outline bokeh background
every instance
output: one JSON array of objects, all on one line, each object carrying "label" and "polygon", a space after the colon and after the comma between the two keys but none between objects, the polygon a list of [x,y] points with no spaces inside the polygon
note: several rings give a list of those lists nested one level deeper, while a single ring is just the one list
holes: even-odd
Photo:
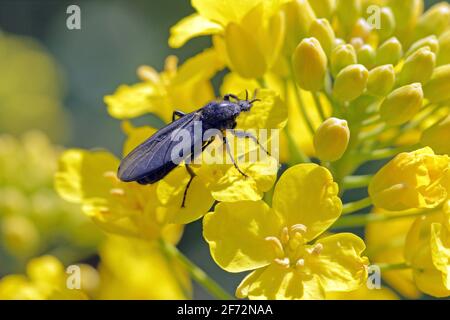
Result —
[{"label": "bokeh background", "polygon": [[[119,156],[124,137],[119,122],[108,115],[102,97],[112,93],[119,84],[136,82],[136,68],[145,63],[161,71],[166,55],[175,54],[182,61],[209,46],[209,40],[202,38],[193,39],[181,49],[173,50],[167,44],[170,26],[193,11],[188,0],[146,1],[142,0],[36,1],[0,1],[0,223],[0,277],[13,271],[18,273],[25,268],[28,257],[50,252],[66,263],[80,260],[96,266],[99,259],[94,251],[102,235],[74,208],[58,199],[52,194],[52,173],[57,152],[51,144],[56,144],[64,147],[105,148]],[[225,273],[213,263],[201,235],[201,222],[196,222],[187,226],[179,249],[232,293],[243,276]],[[68,30],[66,26],[66,9],[71,3],[81,7],[81,30]],[[158,125],[157,119],[148,116],[138,119],[137,123]],[[205,292],[194,284],[194,298],[210,298]],[[12,214],[26,210],[31,213],[25,216]],[[429,0],[427,6],[437,2]],[[45,132],[49,139],[38,132]]]}]

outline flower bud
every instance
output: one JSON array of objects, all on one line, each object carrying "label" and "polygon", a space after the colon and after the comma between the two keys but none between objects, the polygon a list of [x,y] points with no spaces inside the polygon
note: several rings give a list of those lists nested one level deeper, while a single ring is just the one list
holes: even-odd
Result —
[{"label": "flower bud", "polygon": [[369,73],[367,86],[367,90],[369,94],[377,96],[386,96],[392,89],[395,83],[395,73],[394,69],[392,65],[383,65],[372,69]]},{"label": "flower bud", "polygon": [[359,18],[353,26],[351,30],[350,37],[353,38],[357,37],[362,39],[363,41],[367,40],[372,30],[372,28],[369,24],[366,19],[362,18]]},{"label": "flower bud", "polygon": [[425,47],[416,51],[410,56],[406,59],[398,78],[398,85],[402,85],[417,82],[424,84],[431,78],[435,65],[436,57],[434,53],[430,51],[429,47]]},{"label": "flower bud", "polygon": [[401,58],[403,54],[402,50],[402,46],[396,37],[392,37],[380,45],[377,50],[376,55],[376,65],[382,65],[389,64],[396,65]]},{"label": "flower bud", "polygon": [[380,12],[380,27],[377,31],[379,35],[380,39],[380,41],[384,41],[393,35],[395,28],[396,25],[394,16],[392,10],[388,7],[383,7]]},{"label": "flower bud", "polygon": [[1,225],[0,233],[2,236],[2,242],[7,250],[13,254],[22,257],[27,257],[36,253],[39,246],[40,238],[39,233],[34,224],[26,217],[18,215],[9,215],[4,218]]},{"label": "flower bud", "polygon": [[446,64],[450,64],[450,29],[449,29],[440,36],[438,40],[439,42],[439,47],[440,49],[437,56],[437,64],[438,66]]},{"label": "flower bud", "polygon": [[347,101],[351,101],[355,99],[361,95],[364,91],[366,87],[368,78],[368,71],[363,65],[359,64],[355,64],[346,67],[340,71],[336,78],[333,89],[333,95],[337,100],[342,102]]},{"label": "flower bud", "polygon": [[294,0],[285,3],[282,7],[282,10],[285,16],[285,23],[286,36],[284,44],[284,52],[290,55],[302,39],[308,36],[308,34],[311,24],[316,17],[314,12],[307,0]]},{"label": "flower bud", "polygon": [[295,78],[299,86],[305,90],[312,91],[319,91],[323,86],[327,68],[327,57],[318,40],[314,38],[307,38],[302,40],[293,53],[292,60]]},{"label": "flower bud", "polygon": [[406,58],[419,49],[425,47],[429,47],[429,48],[433,53],[437,54],[439,50],[439,42],[435,35],[433,35],[419,40],[413,43],[410,47],[405,55]]},{"label": "flower bud", "polygon": [[432,34],[439,35],[446,29],[449,24],[450,16],[450,5],[445,2],[441,2],[434,5],[421,16],[418,21],[415,31],[415,39],[419,39]]},{"label": "flower bud", "polygon": [[324,121],[318,128],[314,136],[314,145],[317,157],[323,161],[335,161],[341,158],[346,150],[350,137],[350,131],[346,122],[347,121],[332,117]]},{"label": "flower bud", "polygon": [[425,97],[433,103],[437,103],[445,101],[450,99],[450,63],[442,66],[435,68],[431,78],[424,87],[424,91]]},{"label": "flower bud", "polygon": [[311,25],[309,33],[311,37],[316,38],[320,43],[323,49],[327,56],[331,55],[331,51],[334,46],[335,40],[335,35],[333,30],[328,20],[324,19],[315,19]]},{"label": "flower bud", "polygon": [[361,15],[361,0],[336,0],[336,13],[340,23],[346,30],[350,30],[354,25],[358,19]]},{"label": "flower bud", "polygon": [[313,10],[314,10],[315,14],[318,18],[323,18],[330,19],[332,16],[335,10],[335,0],[309,0],[309,3]]},{"label": "flower bud", "polygon": [[400,125],[412,119],[418,112],[422,106],[423,94],[422,88],[420,83],[414,83],[399,88],[393,91],[385,98],[380,107],[380,116],[388,125]]},{"label": "flower bud", "polygon": [[445,154],[450,155],[450,115],[428,128],[422,133],[421,140],[422,145],[431,147],[436,153],[441,154]]},{"label": "flower bud", "polygon": [[368,191],[374,205],[379,208],[394,211],[399,211],[416,208],[434,208],[443,202],[447,197],[447,193],[442,183],[449,167],[449,160],[448,156],[435,155],[431,148],[424,148],[408,153],[400,153],[377,172],[369,184]]},{"label": "flower bud", "polygon": [[368,68],[369,69],[371,69],[375,63],[376,58],[376,54],[375,51],[372,46],[366,44],[361,47],[357,52],[357,57],[358,63],[362,64]]},{"label": "flower bud", "polygon": [[335,78],[339,72],[344,68],[349,65],[356,64],[357,62],[357,58],[355,50],[353,46],[349,44],[343,44],[333,48],[330,59],[331,69],[332,74]]}]

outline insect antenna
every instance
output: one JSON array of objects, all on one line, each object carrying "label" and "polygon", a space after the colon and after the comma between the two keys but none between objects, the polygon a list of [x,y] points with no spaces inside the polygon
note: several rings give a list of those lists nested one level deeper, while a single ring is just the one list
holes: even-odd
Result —
[{"label": "insect antenna", "polygon": [[246,88],[245,93],[246,91],[246,96],[245,100],[248,100],[248,91]]}]

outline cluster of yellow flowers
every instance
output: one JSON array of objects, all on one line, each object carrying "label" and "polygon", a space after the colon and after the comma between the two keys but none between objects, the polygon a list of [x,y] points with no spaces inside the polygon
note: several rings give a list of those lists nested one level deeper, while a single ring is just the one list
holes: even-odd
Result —
[{"label": "cluster of yellow flowers", "polygon": [[[259,89],[259,99],[250,112],[239,116],[237,129],[283,128],[280,159],[288,168],[279,178],[277,163],[247,163],[240,168],[250,176],[246,179],[230,165],[201,165],[193,167],[199,179],[194,179],[184,208],[179,206],[189,175],[180,166],[156,184],[146,186],[118,181],[116,175],[119,159],[105,151],[68,150],[62,155],[55,181],[56,189],[64,199],[80,204],[84,212],[105,231],[126,237],[143,239],[177,261],[214,295],[221,298],[229,297],[218,285],[199,270],[174,247],[181,237],[183,225],[203,217],[203,234],[215,263],[228,272],[251,271],[236,289],[236,297],[255,299],[295,299],[395,297],[392,292],[374,293],[366,287],[369,262],[378,265],[386,282],[405,297],[418,297],[421,292],[437,297],[450,296],[450,116],[450,5],[445,2],[437,4],[425,12],[422,0],[226,0],[191,0],[196,12],[172,26],[169,44],[177,49],[196,36],[212,36],[212,46],[177,67],[177,59],[170,55],[161,74],[148,65],[138,68],[139,83],[123,85],[105,99],[110,115],[123,121],[123,129],[127,137],[123,150],[124,155],[154,132],[155,128],[133,126],[129,120],[151,112],[167,122],[175,108],[189,112],[215,98],[211,78],[225,68],[220,93],[241,93],[245,90]],[[368,197],[342,204],[343,192],[355,189],[365,192]],[[333,233],[337,228],[365,227],[365,241],[353,233]],[[367,174],[353,175],[364,172],[361,166],[372,160],[390,160],[377,173],[371,174],[376,164],[366,166]]]}]

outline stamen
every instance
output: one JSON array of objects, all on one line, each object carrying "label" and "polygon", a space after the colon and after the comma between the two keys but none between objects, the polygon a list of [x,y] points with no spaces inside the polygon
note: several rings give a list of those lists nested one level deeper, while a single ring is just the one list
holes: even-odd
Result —
[{"label": "stamen", "polygon": [[265,240],[272,244],[273,247],[275,251],[276,256],[279,257],[283,257],[284,255],[284,251],[283,246],[281,242],[277,237],[269,236],[265,238]]},{"label": "stamen", "polygon": [[138,77],[143,81],[148,81],[153,83],[157,83],[160,80],[158,72],[153,68],[149,66],[145,65],[143,65],[138,67],[137,72]]},{"label": "stamen", "polygon": [[288,257],[284,257],[286,258],[280,259],[278,258],[274,260],[276,263],[286,268],[288,268],[290,265],[290,261]]},{"label": "stamen", "polygon": [[297,268],[300,268],[304,266],[305,264],[305,260],[303,259],[298,259],[295,265]]},{"label": "stamen", "polygon": [[114,188],[110,190],[110,194],[113,195],[117,196],[121,196],[125,195],[125,190],[121,188]]},{"label": "stamen", "polygon": [[316,243],[314,247],[310,248],[307,249],[308,253],[317,255],[320,254],[323,249],[323,245],[320,243]]},{"label": "stamen", "polygon": [[281,241],[284,245],[285,244],[289,242],[289,231],[287,227],[284,227],[281,232],[281,237],[280,235]]},{"label": "stamen", "polygon": [[307,227],[305,225],[301,224],[295,224],[290,227],[291,232],[298,233],[305,233],[307,231]]}]

